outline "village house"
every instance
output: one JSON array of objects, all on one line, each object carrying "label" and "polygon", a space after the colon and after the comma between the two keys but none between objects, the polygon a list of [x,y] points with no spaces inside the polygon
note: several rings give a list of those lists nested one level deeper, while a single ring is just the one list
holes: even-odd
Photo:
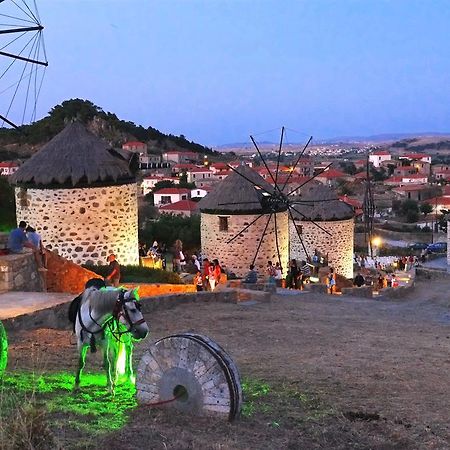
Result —
[{"label": "village house", "polygon": [[387,161],[392,159],[391,155],[388,151],[382,150],[378,151],[376,151],[370,154],[369,155],[369,161],[375,168],[379,168],[383,162]]},{"label": "village house", "polygon": [[335,169],[329,169],[316,176],[316,180],[322,183],[331,187],[336,187],[340,180],[352,181],[353,177],[339,170]]},{"label": "village house", "polygon": [[185,163],[195,163],[199,161],[199,154],[194,152],[178,151],[167,151],[162,154],[162,160],[165,162],[173,162],[174,164]]},{"label": "village house", "polygon": [[174,174],[178,174],[185,173],[189,170],[190,170],[198,168],[200,167],[196,165],[191,163],[180,163],[172,165],[172,171]]},{"label": "village house", "polygon": [[207,167],[203,168],[196,167],[188,170],[186,172],[187,177],[187,181],[190,183],[195,183],[198,181],[210,179],[214,176],[214,173],[208,168]]},{"label": "village house", "polygon": [[184,188],[164,188],[154,192],[154,205],[157,206],[178,202],[182,200],[188,200],[190,196],[190,189]]},{"label": "village house", "polygon": [[191,190],[191,194],[190,195],[192,199],[196,199],[195,198],[199,199],[205,197],[212,189],[212,187],[210,186],[206,186],[204,187],[199,187]]},{"label": "village house", "polygon": [[410,184],[393,188],[392,191],[398,198],[403,199],[410,199],[415,200],[420,202],[432,198],[438,194],[439,188],[434,187],[427,184]]},{"label": "village house", "polygon": [[157,183],[163,181],[170,181],[174,183],[175,184],[179,184],[180,181],[178,177],[168,177],[160,175],[156,175],[152,176],[148,176],[144,177],[141,183],[141,191],[143,195],[146,195],[152,191]]},{"label": "village house", "polygon": [[17,163],[13,162],[0,162],[0,176],[8,176],[13,174],[18,170],[19,166]]},{"label": "village house", "polygon": [[199,214],[198,203],[191,200],[187,199],[172,203],[167,204],[160,206],[159,210],[161,214],[171,214],[186,217],[190,217],[195,214]]},{"label": "village house", "polygon": [[138,153],[147,153],[147,144],[137,141],[130,141],[128,142],[127,142],[122,145],[122,149],[125,150]]},{"label": "village house", "polygon": [[387,179],[382,182],[388,186],[401,186],[407,184],[426,184],[428,181],[428,177],[424,175],[420,174],[410,174],[412,175],[394,176]]},{"label": "village house", "polygon": [[399,161],[400,160],[404,160],[404,159],[412,161],[413,163],[420,162],[424,162],[430,164],[431,164],[431,156],[427,154],[417,153],[409,153],[398,156]]}]

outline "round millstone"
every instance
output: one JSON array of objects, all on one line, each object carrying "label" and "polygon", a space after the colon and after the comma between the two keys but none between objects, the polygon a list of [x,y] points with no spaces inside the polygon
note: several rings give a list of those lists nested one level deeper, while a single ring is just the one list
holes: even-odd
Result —
[{"label": "round millstone", "polygon": [[238,417],[242,404],[242,390],[240,382],[240,376],[236,365],[232,359],[221,346],[206,336],[190,333],[183,333],[163,338],[152,344],[144,354],[137,369],[136,387],[138,403],[150,405],[165,405],[176,408],[181,411],[197,414],[217,414],[225,416],[231,421]]},{"label": "round millstone", "polygon": [[3,374],[3,373],[6,368],[8,356],[8,346],[6,332],[3,325],[1,321],[0,322],[0,379]]}]

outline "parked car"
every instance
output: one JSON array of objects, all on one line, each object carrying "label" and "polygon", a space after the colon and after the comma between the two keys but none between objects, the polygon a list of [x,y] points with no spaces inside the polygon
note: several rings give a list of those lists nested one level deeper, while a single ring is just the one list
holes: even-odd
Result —
[{"label": "parked car", "polygon": [[447,251],[447,243],[445,242],[435,242],[437,243],[429,244],[426,249],[428,253],[443,253]]},{"label": "parked car", "polygon": [[423,250],[428,248],[429,244],[425,243],[414,243],[412,244],[411,244],[407,247],[411,250]]}]

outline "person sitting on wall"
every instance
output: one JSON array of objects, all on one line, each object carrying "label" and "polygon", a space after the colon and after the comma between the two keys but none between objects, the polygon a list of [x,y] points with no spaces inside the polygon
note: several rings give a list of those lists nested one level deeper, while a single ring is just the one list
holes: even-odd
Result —
[{"label": "person sitting on wall", "polygon": [[28,238],[25,231],[27,226],[26,221],[20,221],[18,228],[11,231],[8,238],[8,242],[7,247],[10,253],[19,254],[30,252],[33,252],[35,260],[39,270],[46,270],[43,266],[41,257],[39,253],[39,248],[32,243]]},{"label": "person sitting on wall", "polygon": [[359,271],[356,276],[353,282],[353,285],[359,287],[363,286],[365,284],[365,280],[360,271]]},{"label": "person sitting on wall", "polygon": [[107,262],[109,262],[108,273],[106,277],[105,276],[105,281],[106,285],[117,287],[119,286],[120,278],[120,266],[116,259],[114,254],[110,254],[107,259]]},{"label": "person sitting on wall", "polygon": [[26,234],[28,239],[33,245],[37,250],[35,253],[35,257],[38,264],[38,267],[42,268],[46,268],[46,257],[45,250],[42,244],[42,240],[40,235],[36,231],[33,227],[29,226],[26,229]]},{"label": "person sitting on wall", "polygon": [[249,271],[245,277],[244,279],[244,283],[254,284],[258,283],[257,282],[258,275],[257,272],[254,268],[254,266],[252,263],[249,267],[250,270]]}]

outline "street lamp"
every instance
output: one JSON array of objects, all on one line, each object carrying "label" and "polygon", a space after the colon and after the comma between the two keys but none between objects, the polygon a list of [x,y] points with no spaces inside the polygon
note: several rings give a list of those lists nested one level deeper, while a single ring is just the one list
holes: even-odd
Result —
[{"label": "street lamp", "polygon": [[379,256],[379,250],[382,244],[382,240],[381,238],[377,236],[378,237],[373,237],[371,242],[372,244],[373,251],[374,255],[372,256]]}]

